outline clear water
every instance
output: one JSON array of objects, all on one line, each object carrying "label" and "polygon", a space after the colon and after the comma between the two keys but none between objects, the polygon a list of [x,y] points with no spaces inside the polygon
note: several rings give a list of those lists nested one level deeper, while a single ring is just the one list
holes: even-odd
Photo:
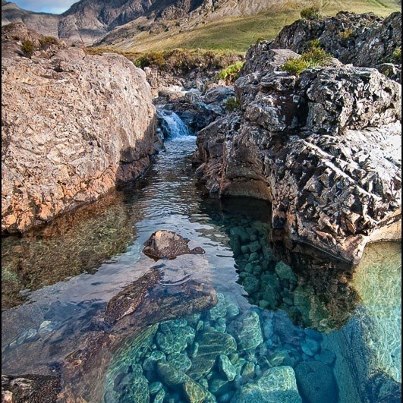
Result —
[{"label": "clear water", "polygon": [[[140,283],[152,270],[159,270],[160,280],[149,288],[137,311],[131,316],[106,329],[117,341],[113,347],[99,347],[94,354],[93,363],[78,378],[64,372],[64,384],[76,394],[91,402],[307,402],[395,402],[400,396],[400,306],[400,244],[391,244],[370,247],[354,276],[344,273],[342,267],[306,249],[291,254],[282,244],[270,244],[269,206],[266,202],[247,199],[213,200],[204,198],[194,179],[190,157],[195,148],[195,136],[173,135],[138,188],[112,193],[100,202],[55,221],[52,225],[22,238],[8,238],[3,242],[2,253],[3,295],[2,370],[4,374],[43,373],[44,369],[53,368],[70,353],[87,346],[88,338],[106,330],[102,320],[107,304],[119,291]],[[141,253],[143,243],[158,229],[172,230],[191,240],[189,247],[200,246],[207,252],[203,255],[183,255],[174,260],[154,262]],[[213,307],[209,302],[212,297],[218,303]]]}]

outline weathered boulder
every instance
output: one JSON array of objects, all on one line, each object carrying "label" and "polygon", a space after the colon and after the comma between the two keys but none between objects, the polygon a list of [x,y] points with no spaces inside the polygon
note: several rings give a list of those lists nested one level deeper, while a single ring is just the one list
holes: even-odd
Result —
[{"label": "weathered boulder", "polygon": [[378,17],[371,13],[365,14],[357,14],[343,11],[338,13],[335,17],[328,17],[315,20],[301,19],[288,26],[284,27],[275,40],[270,43],[263,44],[259,47],[280,48],[287,48],[299,53],[307,50],[310,40],[319,40],[320,45],[327,51],[344,63],[350,63],[357,66],[370,67],[375,67],[382,63],[389,62],[402,63],[393,56],[393,52],[401,46],[401,12],[396,12],[384,19]]},{"label": "weathered boulder", "polygon": [[97,199],[117,184],[137,178],[150,163],[150,155],[154,152],[155,130],[155,109],[152,103],[150,88],[146,81],[144,73],[124,57],[112,53],[99,56],[89,56],[80,48],[60,48],[34,52],[32,58],[22,57],[16,53],[21,44],[17,39],[17,49],[11,32],[7,32],[8,37],[3,40],[1,45],[9,50],[2,61],[2,230],[9,233],[25,231],[29,228],[48,221],[60,214]]},{"label": "weathered boulder", "polygon": [[[240,110],[217,120],[198,133],[198,149],[195,155],[196,173],[211,194],[221,197],[226,195],[249,196],[272,201],[272,224],[275,234],[287,235],[291,240],[308,243],[351,263],[358,263],[366,242],[376,239],[389,239],[400,235],[394,230],[384,230],[400,219],[401,190],[401,145],[400,110],[401,86],[374,69],[333,64],[329,67],[306,70],[298,77],[281,70],[282,59],[277,51],[263,53],[254,61],[259,68],[254,72],[242,76],[235,82],[235,90],[240,103]],[[258,70],[265,65],[267,70]]]},{"label": "weathered boulder", "polygon": [[189,241],[174,232],[170,231],[160,230],[153,233],[144,245],[143,253],[152,258],[157,260],[162,258],[175,259],[177,256],[185,254],[202,254],[206,252],[200,247],[196,247],[190,250],[188,246]]}]

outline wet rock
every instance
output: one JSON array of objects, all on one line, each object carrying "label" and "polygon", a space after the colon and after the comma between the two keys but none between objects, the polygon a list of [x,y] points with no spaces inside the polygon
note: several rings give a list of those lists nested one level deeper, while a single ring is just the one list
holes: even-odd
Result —
[{"label": "wet rock", "polygon": [[161,382],[154,382],[150,384],[149,389],[151,395],[155,395],[156,394],[161,390],[163,386]]},{"label": "wet rock", "polygon": [[252,294],[258,290],[259,288],[259,282],[257,278],[254,276],[252,275],[248,275],[243,279],[242,284],[245,290],[248,294]]},{"label": "wet rock", "polygon": [[173,259],[182,254],[202,254],[206,252],[200,247],[196,247],[190,250],[188,246],[189,240],[186,239],[171,231],[160,230],[153,233],[145,243],[145,248],[143,249],[143,253],[156,260],[163,258]]},{"label": "wet rock", "polygon": [[155,368],[156,363],[159,361],[166,361],[166,357],[164,353],[161,351],[156,350],[158,351],[154,351],[144,360],[143,365],[143,369],[146,371],[153,371]]},{"label": "wet rock", "polygon": [[190,379],[188,379],[184,384],[183,386],[184,394],[186,398],[189,403],[203,403],[205,399],[207,394],[203,387],[196,382]]},{"label": "wet rock", "polygon": [[184,322],[179,320],[170,321],[160,324],[158,333],[156,335],[156,341],[159,348],[167,354],[179,353],[186,349],[188,345],[192,344],[195,336],[195,330]]},{"label": "wet rock", "polygon": [[210,383],[209,389],[215,396],[219,396],[224,394],[230,390],[231,386],[227,379],[222,379],[217,377],[213,377]]},{"label": "wet rock", "polygon": [[332,369],[324,363],[317,361],[304,361],[296,366],[295,371],[298,387],[301,393],[301,395],[309,401],[315,402],[324,401],[332,403],[338,401],[338,390],[336,381]]},{"label": "wet rock", "polygon": [[186,354],[187,353],[173,353],[167,356],[167,362],[176,369],[180,371],[185,372],[191,367],[192,363],[191,361]]},{"label": "wet rock", "polygon": [[277,263],[275,267],[275,271],[278,277],[282,280],[286,280],[295,282],[296,281],[296,277],[293,271],[290,266],[287,265],[283,262],[281,261]]},{"label": "wet rock", "polygon": [[249,350],[254,349],[258,346],[263,342],[263,338],[261,329],[259,316],[256,312],[252,311],[247,313],[246,315],[234,321],[231,325],[231,332],[236,338],[238,342],[239,348],[242,350]]},{"label": "wet rock", "polygon": [[184,372],[176,370],[172,365],[160,361],[157,364],[157,371],[160,378],[163,383],[168,386],[173,388],[184,383],[188,378]]},{"label": "wet rock", "polygon": [[210,320],[216,320],[220,318],[224,318],[226,316],[227,312],[227,304],[224,295],[221,293],[217,293],[217,297],[218,301],[216,306],[211,309],[210,308],[209,314]]},{"label": "wet rock", "polygon": [[162,390],[159,390],[157,394],[156,394],[154,398],[153,403],[163,403],[166,395],[166,393],[164,389],[160,389]]},{"label": "wet rock", "polygon": [[315,360],[322,362],[325,364],[330,365],[332,365],[336,359],[336,357],[335,353],[327,349],[322,349],[320,353],[320,354],[315,355]]},{"label": "wet rock", "polygon": [[302,400],[298,392],[294,371],[291,367],[282,366],[271,368],[263,373],[262,377],[255,383],[249,383],[241,388],[234,396],[231,402],[236,403],[259,403],[263,402],[272,403],[276,403],[280,402],[285,403],[301,403]]},{"label": "wet rock", "polygon": [[236,370],[229,359],[228,356],[224,355],[220,355],[218,358],[218,367],[221,372],[223,376],[225,376],[228,381],[233,381],[236,375]]},{"label": "wet rock", "polygon": [[203,333],[198,341],[199,345],[197,356],[193,359],[191,368],[188,372],[189,376],[197,380],[210,372],[214,365],[218,356],[222,354],[227,355],[237,350],[237,345],[235,339],[230,334],[217,332],[208,331],[208,332]]},{"label": "wet rock", "polygon": [[313,357],[319,350],[320,348],[320,346],[318,342],[312,339],[308,338],[306,338],[301,344],[301,348],[303,352],[309,356]]},{"label": "wet rock", "polygon": [[255,374],[255,365],[251,362],[246,362],[242,368],[241,373],[242,378],[245,380],[251,379],[254,378]]}]

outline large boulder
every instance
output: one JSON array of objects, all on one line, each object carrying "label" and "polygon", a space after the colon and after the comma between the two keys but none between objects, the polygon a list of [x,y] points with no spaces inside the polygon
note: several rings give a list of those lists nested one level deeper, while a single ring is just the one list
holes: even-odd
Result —
[{"label": "large boulder", "polygon": [[[291,240],[310,244],[350,263],[357,263],[367,241],[400,237],[400,230],[394,231],[390,229],[400,220],[401,190],[401,143],[400,110],[401,86],[374,69],[334,63],[330,66],[305,70],[299,77],[281,70],[281,52],[269,51],[256,58],[256,71],[241,76],[235,83],[235,90],[240,103],[240,110],[215,121],[198,133],[198,149],[195,155],[195,163],[199,165],[196,173],[211,194],[219,197],[227,195],[250,196],[272,201],[272,225],[275,235],[287,235]],[[247,71],[252,71],[252,62],[247,60]]]},{"label": "large boulder", "polygon": [[[49,221],[55,216],[97,199],[116,185],[137,178],[150,163],[150,155],[154,152],[155,130],[155,109],[152,103],[151,92],[143,71],[137,68],[125,57],[111,53],[92,57],[79,48],[55,47],[47,51],[38,49],[31,58],[20,56],[21,41],[30,37],[25,34],[14,36],[9,27],[1,46],[8,50],[2,62],[2,230],[9,233],[25,231],[31,227]],[[40,39],[35,36],[31,38],[35,46]]]}]

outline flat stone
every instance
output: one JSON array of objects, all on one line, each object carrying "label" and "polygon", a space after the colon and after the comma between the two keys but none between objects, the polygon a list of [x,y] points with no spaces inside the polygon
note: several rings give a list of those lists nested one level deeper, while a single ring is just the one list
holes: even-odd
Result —
[{"label": "flat stone", "polygon": [[224,355],[220,355],[218,358],[218,367],[223,376],[229,381],[233,381],[236,375],[236,370],[229,359],[228,356]]}]

